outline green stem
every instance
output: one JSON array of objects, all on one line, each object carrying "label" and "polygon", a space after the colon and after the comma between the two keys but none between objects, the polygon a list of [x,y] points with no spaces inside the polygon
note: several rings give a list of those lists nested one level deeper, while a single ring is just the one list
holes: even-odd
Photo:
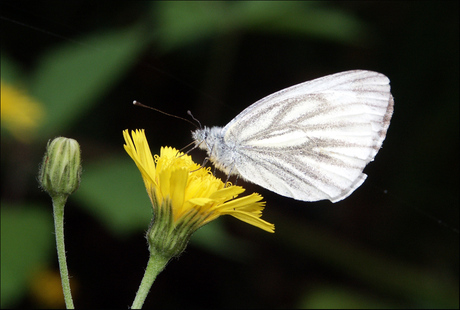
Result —
[{"label": "green stem", "polygon": [[74,306],[71,293],[69,278],[67,265],[66,258],[65,246],[64,241],[64,208],[68,195],[57,195],[52,198],[53,204],[53,208],[55,228],[56,242],[58,257],[61,279],[65,301],[67,309],[74,309]]},{"label": "green stem", "polygon": [[150,255],[146,270],[145,271],[144,276],[132,305],[131,309],[141,309],[146,298],[149,292],[151,287],[157,276],[165,267],[169,259],[164,257],[160,255]]}]

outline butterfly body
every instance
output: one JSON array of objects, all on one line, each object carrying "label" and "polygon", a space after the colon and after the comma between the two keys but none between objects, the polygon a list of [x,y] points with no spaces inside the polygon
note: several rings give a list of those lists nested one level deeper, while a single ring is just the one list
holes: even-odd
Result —
[{"label": "butterfly body", "polygon": [[[199,147],[208,151],[209,159],[214,165],[218,169],[229,175],[237,175],[239,174],[234,164],[238,161],[238,146],[231,142],[224,139],[223,127],[204,127],[203,129],[199,129],[193,132],[193,139],[196,141],[203,141]],[[227,154],[232,154],[232,156],[228,156]],[[210,151],[212,147],[212,152]]]},{"label": "butterfly body", "polygon": [[367,176],[362,172],[368,162],[372,161],[380,148],[385,137],[393,111],[393,101],[388,78],[380,73],[362,70],[352,70],[331,75],[289,87],[266,97],[249,106],[224,127],[207,127],[194,131],[192,135],[197,145],[206,150],[211,161],[217,168],[228,174],[234,174],[277,193],[281,195],[304,201],[314,201],[326,199],[336,202],[344,199],[363,183]]}]

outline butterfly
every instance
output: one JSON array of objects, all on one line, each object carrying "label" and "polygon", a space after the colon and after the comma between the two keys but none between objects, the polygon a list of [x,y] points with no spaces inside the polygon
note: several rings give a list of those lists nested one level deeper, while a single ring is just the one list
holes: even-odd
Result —
[{"label": "butterfly", "polygon": [[352,70],[326,76],[289,87],[263,98],[246,108],[224,127],[205,127],[191,132],[195,143],[198,147],[207,151],[209,160],[219,169],[229,175],[235,175],[284,196],[303,201],[315,201],[327,199],[333,202],[337,202],[347,197],[363,183],[368,176],[362,172],[366,165],[373,160],[381,147],[387,132],[393,112],[394,100],[390,90],[389,79],[381,73],[363,70]]}]

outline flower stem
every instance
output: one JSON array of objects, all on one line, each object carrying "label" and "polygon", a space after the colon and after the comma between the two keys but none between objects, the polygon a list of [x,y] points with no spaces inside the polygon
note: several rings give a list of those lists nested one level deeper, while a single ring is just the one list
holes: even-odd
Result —
[{"label": "flower stem", "polygon": [[69,278],[67,265],[66,258],[65,246],[64,241],[64,208],[68,195],[56,195],[52,198],[53,204],[53,209],[55,228],[56,242],[58,257],[62,286],[67,310],[68,309],[74,309],[74,306],[71,293]]},{"label": "flower stem", "polygon": [[149,292],[151,287],[157,276],[165,267],[169,260],[170,259],[161,255],[157,255],[151,254],[141,283],[131,308],[134,309],[141,309],[146,298]]}]

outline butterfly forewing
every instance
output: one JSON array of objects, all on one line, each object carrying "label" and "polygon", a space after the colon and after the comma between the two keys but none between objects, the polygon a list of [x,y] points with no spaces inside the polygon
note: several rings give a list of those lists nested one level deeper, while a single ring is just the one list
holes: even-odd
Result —
[{"label": "butterfly forewing", "polygon": [[250,181],[282,195],[305,201],[328,199],[334,202],[344,199],[365,181],[366,175],[362,173],[365,166],[374,158],[381,146],[386,134],[393,110],[393,102],[388,78],[381,73],[359,70],[354,70],[335,74],[300,84],[281,90],[258,101],[244,110],[220,131],[216,131],[217,137],[207,138],[207,146],[214,150],[210,157],[216,166],[227,172],[231,169],[232,173],[238,174]]}]

